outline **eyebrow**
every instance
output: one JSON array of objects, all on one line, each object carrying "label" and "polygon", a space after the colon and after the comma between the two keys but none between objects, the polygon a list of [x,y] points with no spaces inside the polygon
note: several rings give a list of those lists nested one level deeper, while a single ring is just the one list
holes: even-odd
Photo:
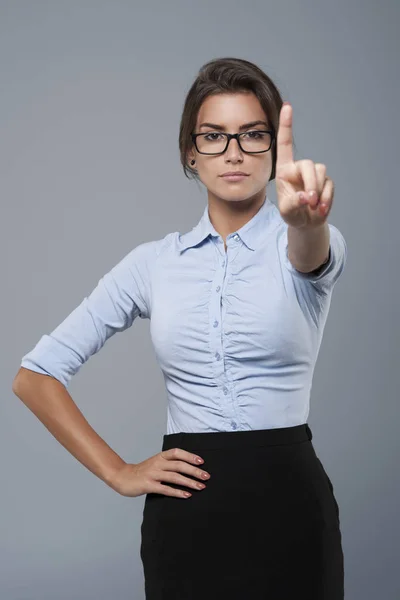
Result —
[{"label": "eyebrow", "polygon": [[[240,132],[241,131],[257,125],[263,125],[267,127],[268,129],[268,124],[264,121],[260,120],[256,120],[249,123],[244,124],[239,127]],[[214,129],[223,130],[225,130],[225,127],[221,125],[215,124],[214,123],[204,122],[199,127],[199,128],[204,127],[210,127]]]}]

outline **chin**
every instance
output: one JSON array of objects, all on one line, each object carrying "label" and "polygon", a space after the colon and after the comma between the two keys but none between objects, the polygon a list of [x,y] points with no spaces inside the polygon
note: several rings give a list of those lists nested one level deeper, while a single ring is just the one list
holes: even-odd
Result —
[{"label": "chin", "polygon": [[236,194],[232,193],[233,194],[213,194],[214,198],[218,198],[224,202],[229,203],[236,203],[243,202],[251,200],[254,196],[254,194],[243,194],[243,190],[242,193],[236,192]]}]

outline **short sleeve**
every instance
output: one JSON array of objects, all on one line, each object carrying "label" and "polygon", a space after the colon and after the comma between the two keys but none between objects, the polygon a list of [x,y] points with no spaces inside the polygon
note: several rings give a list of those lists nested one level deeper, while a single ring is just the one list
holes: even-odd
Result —
[{"label": "short sleeve", "polygon": [[126,256],[98,281],[97,285],[87,297],[49,334],[44,334],[33,349],[22,357],[21,366],[36,372],[54,377],[67,387],[71,379],[91,356],[99,351],[111,336],[130,327],[137,316],[144,318],[149,318],[148,282],[153,254],[153,242],[145,242],[132,249]]},{"label": "short sleeve", "polygon": [[344,237],[337,227],[329,223],[330,237],[329,257],[327,262],[314,271],[307,273],[303,273],[294,268],[288,257],[288,234],[287,236],[288,227],[286,223],[279,229],[278,236],[278,245],[280,258],[284,266],[292,275],[298,279],[308,281],[318,290],[325,294],[330,292],[344,269],[347,259],[347,246]]}]

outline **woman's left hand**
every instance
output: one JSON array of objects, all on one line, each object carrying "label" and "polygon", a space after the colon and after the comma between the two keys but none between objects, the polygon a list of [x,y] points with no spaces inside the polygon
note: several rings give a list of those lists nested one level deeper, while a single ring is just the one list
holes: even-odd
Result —
[{"label": "woman's left hand", "polygon": [[[332,179],[326,176],[326,165],[307,160],[294,161],[293,156],[292,116],[293,110],[289,103],[285,103],[281,108],[277,141],[276,184],[278,207],[283,220],[289,225],[298,228],[312,228],[320,226],[325,222],[332,206],[334,191],[334,185]],[[313,190],[315,194],[310,194]]]}]

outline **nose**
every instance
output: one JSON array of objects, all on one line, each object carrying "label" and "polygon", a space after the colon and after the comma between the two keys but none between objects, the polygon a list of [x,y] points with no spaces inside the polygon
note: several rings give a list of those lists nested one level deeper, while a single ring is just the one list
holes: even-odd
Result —
[{"label": "nose", "polygon": [[228,146],[225,152],[226,159],[230,160],[231,161],[235,161],[239,159],[243,159],[243,154],[240,148],[238,140],[232,137],[229,141]]}]

